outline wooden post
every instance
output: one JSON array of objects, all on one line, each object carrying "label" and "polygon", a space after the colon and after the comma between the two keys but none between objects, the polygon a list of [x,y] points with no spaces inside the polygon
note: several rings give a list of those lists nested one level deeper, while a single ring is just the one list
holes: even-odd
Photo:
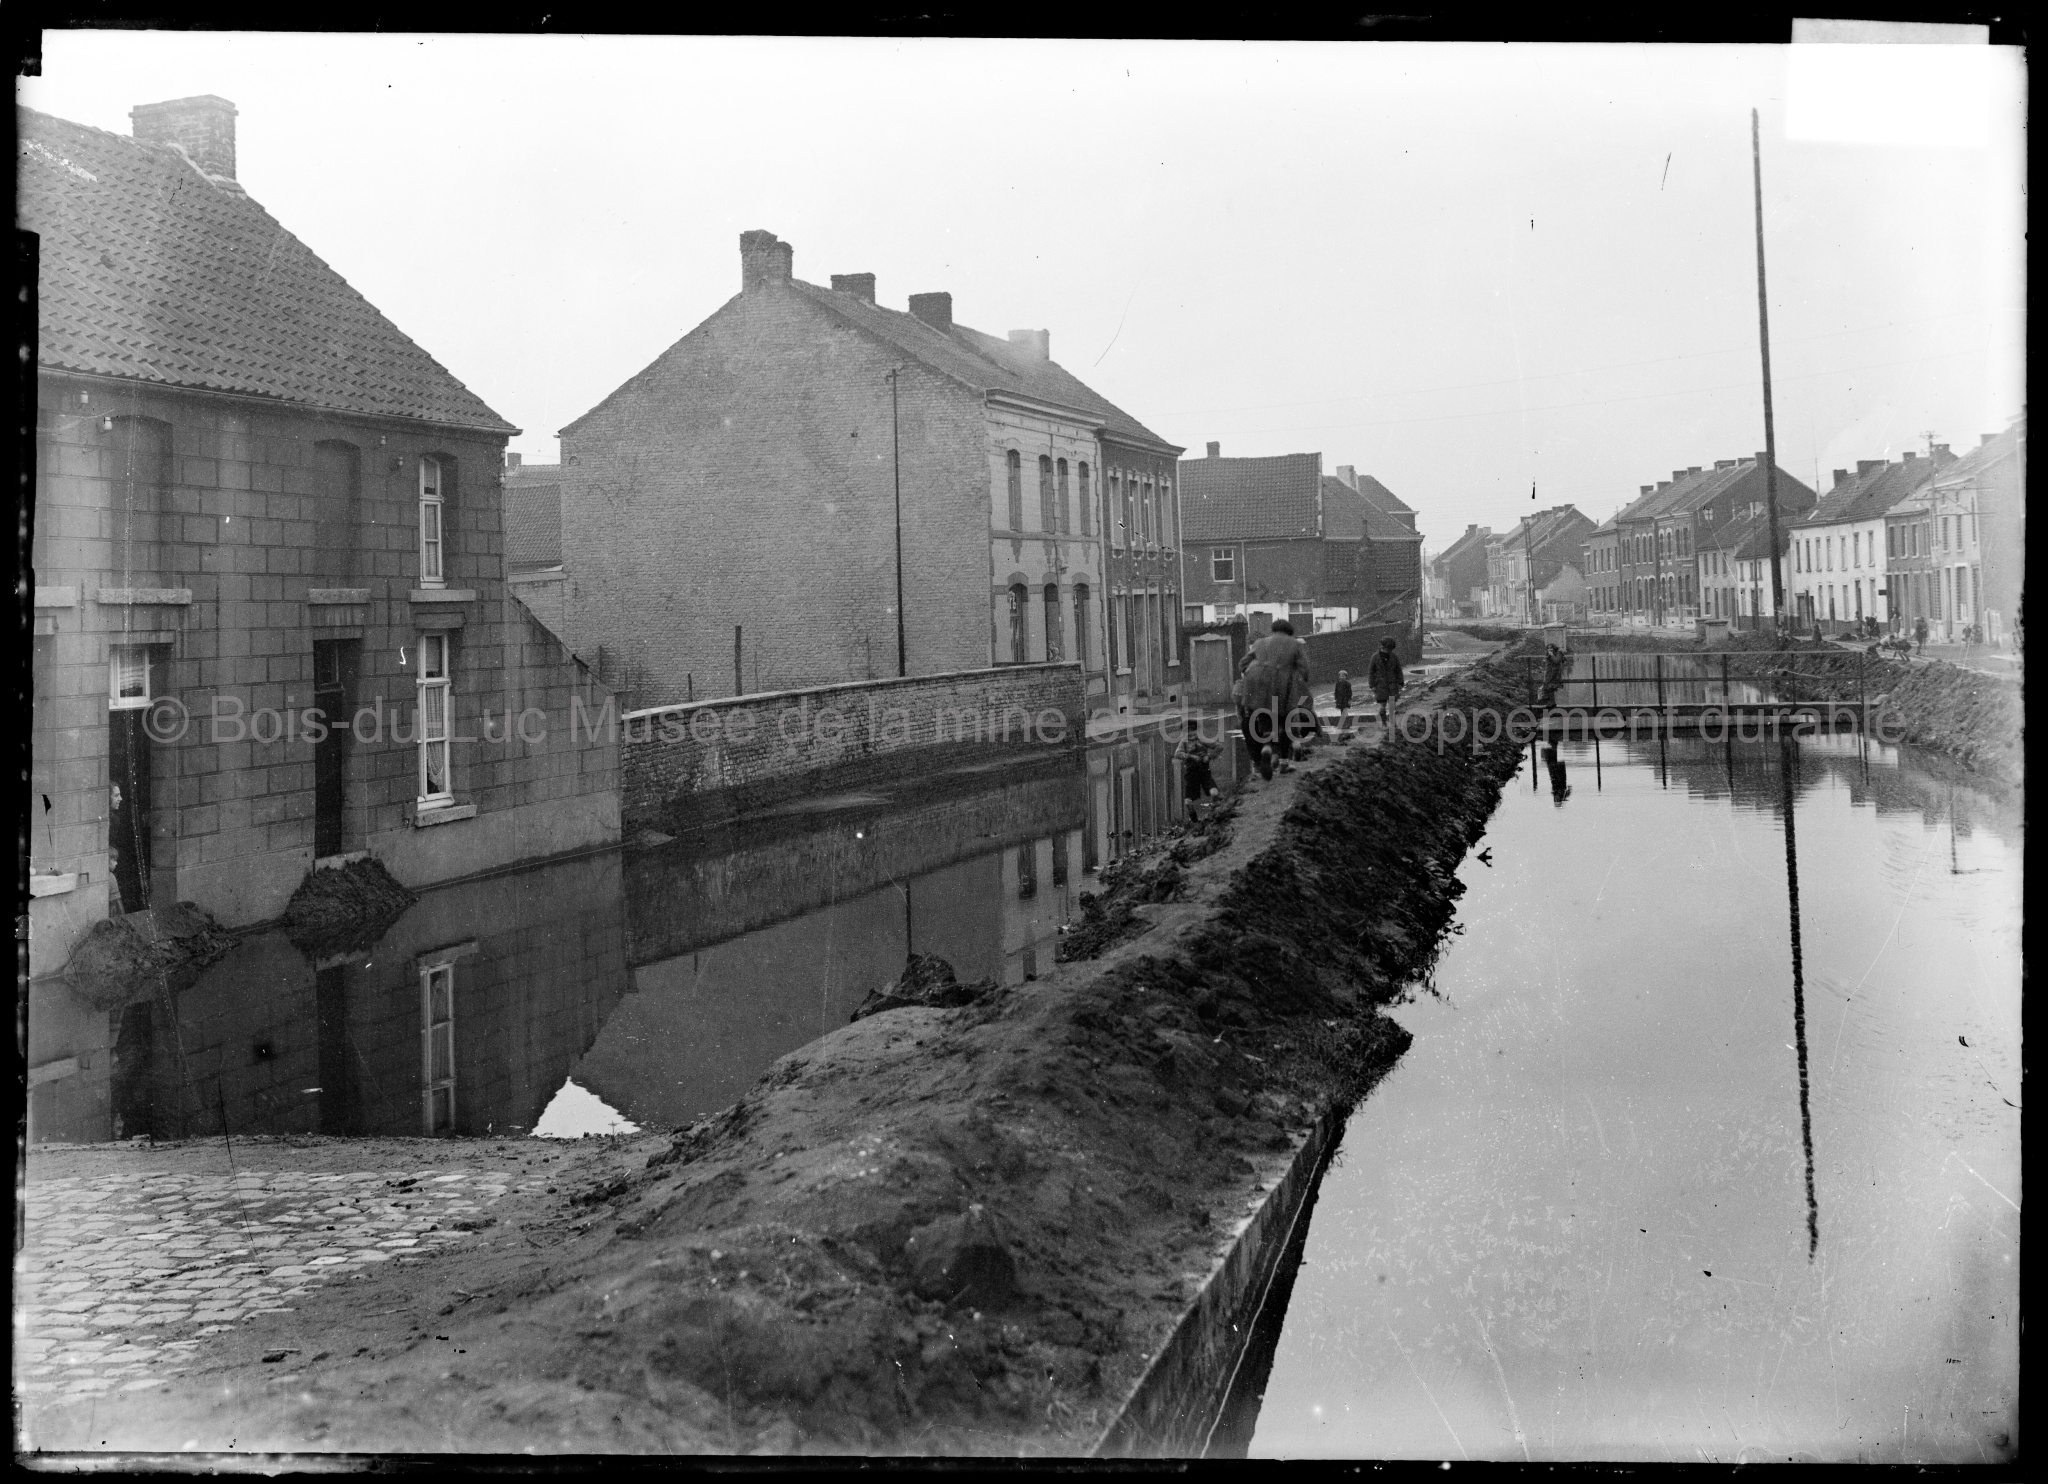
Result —
[{"label": "wooden post", "polygon": [[1659,710],[1665,709],[1665,693],[1663,656],[1661,652],[1654,655],[1657,704]]},{"label": "wooden post", "polygon": [[735,624],[734,637],[734,695],[745,694],[742,665],[742,626]]},{"label": "wooden post", "polygon": [[1597,653],[1589,653],[1589,672],[1591,684],[1592,708],[1597,714],[1598,708],[1598,694]]},{"label": "wooden post", "polygon": [[1729,681],[1729,656],[1724,652],[1721,657],[1722,663],[1722,672],[1724,703],[1732,704],[1732,694]]}]

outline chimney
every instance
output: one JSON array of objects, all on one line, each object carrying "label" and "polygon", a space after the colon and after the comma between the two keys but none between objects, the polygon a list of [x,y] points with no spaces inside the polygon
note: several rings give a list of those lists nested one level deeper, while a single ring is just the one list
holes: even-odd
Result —
[{"label": "chimney", "polygon": [[1916,452],[1908,450],[1903,452],[1903,461],[1909,462],[1915,460],[1917,456]]},{"label": "chimney", "polygon": [[1220,458],[1220,443],[1216,441],[1209,441],[1206,445],[1206,455],[1210,458]]},{"label": "chimney", "polygon": [[751,292],[766,287],[787,284],[793,276],[793,248],[768,231],[754,230],[741,233],[740,240],[743,276],[743,291]]},{"label": "chimney", "polygon": [[[1670,487],[1672,481],[1659,481],[1656,487],[1660,491]],[[1680,477],[1683,477],[1681,472]]]},{"label": "chimney", "polygon": [[1024,352],[1030,359],[1038,361],[1049,361],[1049,330],[1018,329],[1010,331],[1008,337],[1011,344]]},{"label": "chimney", "polygon": [[1847,469],[1837,468],[1832,471],[1834,485],[1838,486],[1846,482],[1849,477]]},{"label": "chimney", "polygon": [[911,315],[943,334],[949,334],[953,326],[952,300],[949,291],[910,295],[908,302],[908,310]]},{"label": "chimney", "polygon": [[505,469],[510,470],[516,470],[521,467],[522,457],[520,453],[508,450],[505,455]]},{"label": "chimney", "polygon": [[1998,435],[1994,433],[1985,433],[1980,435],[1980,447],[1986,445]]},{"label": "chimney", "polygon": [[1715,466],[1716,471],[1734,467],[1740,462],[1732,459],[1727,460],[1717,460]]},{"label": "chimney", "polygon": [[235,104],[212,94],[135,106],[130,113],[133,138],[142,143],[178,146],[206,175],[231,180],[235,179]]},{"label": "chimney", "polygon": [[1934,443],[1932,447],[1932,453],[1935,458],[1945,460],[1952,457],[1950,445],[1946,443]]},{"label": "chimney", "polygon": [[1758,451],[1755,455],[1753,461],[1757,466],[1762,467],[1768,463],[1767,455],[1765,451]]},{"label": "chimney", "polygon": [[[1672,482],[1676,482],[1682,480],[1687,477],[1688,471],[1683,469],[1677,469],[1672,472]],[[1697,472],[1696,470],[1691,472]]]},{"label": "chimney", "polygon": [[1354,490],[1358,489],[1355,466],[1345,465],[1336,467],[1335,476],[1348,487]]},{"label": "chimney", "polygon": [[1686,472],[1690,475],[1696,475],[1702,472],[1701,466],[1690,466]]},{"label": "chimney", "polygon": [[1882,459],[1874,460],[1858,460],[1856,466],[1856,476],[1860,479],[1868,475],[1871,471],[1885,467],[1887,461]]},{"label": "chimney", "polygon": [[1645,484],[1639,487],[1639,495],[1647,495],[1653,492],[1656,486],[1649,484]]},{"label": "chimney", "polygon": [[873,273],[844,274],[831,275],[831,288],[835,291],[848,294],[871,304],[876,300],[876,277]]}]

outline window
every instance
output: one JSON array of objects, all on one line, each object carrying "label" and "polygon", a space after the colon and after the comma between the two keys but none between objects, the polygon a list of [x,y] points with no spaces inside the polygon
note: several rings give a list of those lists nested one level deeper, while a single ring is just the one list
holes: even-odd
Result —
[{"label": "window", "polygon": [[147,709],[153,699],[151,685],[151,658],[148,646],[114,646],[110,652],[110,680],[109,705],[112,710]]},{"label": "window", "polygon": [[419,513],[420,557],[419,580],[423,588],[444,587],[443,482],[440,460],[423,456],[419,462]]},{"label": "window", "polygon": [[1171,547],[1177,544],[1174,517],[1173,489],[1170,481],[1161,481],[1159,495],[1160,541],[1163,546]]},{"label": "window", "polygon": [[1304,637],[1314,632],[1313,603],[1290,601],[1288,605],[1288,616],[1296,631],[1297,637]]},{"label": "window", "polygon": [[1069,874],[1069,864],[1066,838],[1055,836],[1051,842],[1051,880],[1055,888],[1067,884]]},{"label": "window", "polygon": [[1154,504],[1154,484],[1150,478],[1143,481],[1140,491],[1140,503],[1139,524],[1142,537],[1149,544],[1156,543],[1156,534]]},{"label": "window", "polygon": [[1183,621],[1188,624],[1200,624],[1204,621],[1202,604],[1185,604],[1183,608]]},{"label": "window", "polygon": [[1043,589],[1043,597],[1045,632],[1045,659],[1049,662],[1057,662],[1063,658],[1062,629],[1058,584],[1048,582]]},{"label": "window", "polygon": [[421,809],[442,807],[453,802],[449,765],[449,753],[451,686],[448,638],[442,634],[427,634],[421,638],[416,727],[418,734],[419,762],[418,804]]},{"label": "window", "polygon": [[1128,672],[1135,667],[1136,650],[1132,610],[1142,599],[1134,596],[1123,599],[1122,607],[1123,669]]},{"label": "window", "polygon": [[1235,547],[1212,547],[1211,552],[1212,580],[1219,583],[1232,582],[1236,580],[1235,567]]},{"label": "window", "polygon": [[1109,669],[1113,672],[1122,667],[1119,637],[1120,615],[1123,599],[1120,595],[1113,594],[1110,601],[1110,609],[1106,628],[1107,644],[1107,658]]},{"label": "window", "polygon": [[1080,522],[1080,533],[1085,536],[1094,534],[1094,527],[1089,463],[1082,461],[1077,467]]},{"label": "window", "polygon": [[1176,667],[1180,662],[1178,625],[1170,618],[1178,605],[1179,594],[1169,589],[1162,604],[1162,615],[1165,621],[1167,665]]},{"label": "window", "polygon": [[1018,882],[1018,898],[1027,900],[1035,896],[1037,881],[1035,843],[1027,842],[1017,847],[1016,866]]},{"label": "window", "polygon": [[1008,528],[1013,531],[1023,530],[1023,508],[1021,478],[1021,456],[1017,450],[1011,449],[1007,453]]},{"label": "window", "polygon": [[1053,466],[1050,456],[1040,455],[1038,461],[1041,530],[1051,533],[1057,530],[1057,517],[1054,501]]},{"label": "window", "polygon": [[122,586],[148,586],[159,559],[159,519],[165,508],[165,491],[171,482],[170,460],[171,444],[169,425],[152,419],[125,416],[114,419],[112,444],[114,517],[113,564]]},{"label": "window", "polygon": [[1136,522],[1136,506],[1137,494],[1135,478],[1127,474],[1123,480],[1123,494],[1121,506],[1122,519],[1128,543],[1135,545],[1140,539],[1140,535]]},{"label": "window", "polygon": [[1028,644],[1026,603],[1028,596],[1026,587],[1021,583],[1015,583],[1009,589],[1010,659],[1018,664],[1028,660]]},{"label": "window", "polygon": [[453,1053],[452,995],[454,967],[450,962],[423,968],[421,974],[423,1039],[422,1050],[423,1129],[428,1135],[449,1133],[454,1130],[455,1068]]},{"label": "window", "polygon": [[1074,587],[1075,634],[1075,658],[1085,670],[1089,666],[1088,641],[1091,628],[1090,601],[1090,589],[1086,583],[1076,583]]},{"label": "window", "polygon": [[1071,534],[1074,528],[1070,495],[1068,461],[1062,458],[1056,462],[1056,514],[1060,533]]},{"label": "window", "polygon": [[1218,621],[1227,621],[1236,617],[1238,613],[1238,604],[1234,601],[1219,602],[1216,607]]}]

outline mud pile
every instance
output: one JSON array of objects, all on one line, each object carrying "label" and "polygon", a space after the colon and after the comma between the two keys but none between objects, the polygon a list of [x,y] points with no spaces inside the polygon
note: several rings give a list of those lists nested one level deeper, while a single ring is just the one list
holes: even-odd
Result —
[{"label": "mud pile", "polygon": [[72,993],[97,1009],[114,1009],[142,996],[175,994],[188,987],[203,969],[233,948],[236,937],[193,903],[184,903],[96,921],[69,961],[62,976]]},{"label": "mud pile", "polygon": [[300,950],[314,956],[344,952],[374,944],[396,917],[419,899],[394,879],[380,861],[365,857],[341,867],[311,870],[289,901],[282,921],[286,934]]}]

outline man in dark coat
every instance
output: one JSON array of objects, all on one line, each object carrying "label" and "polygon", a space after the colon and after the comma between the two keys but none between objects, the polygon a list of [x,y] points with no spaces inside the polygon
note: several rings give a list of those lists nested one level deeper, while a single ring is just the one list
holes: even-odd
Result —
[{"label": "man in dark coat", "polygon": [[1390,710],[1405,682],[1405,673],[1397,652],[1397,642],[1391,635],[1382,639],[1379,649],[1373,656],[1368,669],[1367,680],[1378,706],[1379,720],[1384,728],[1389,722]]}]

